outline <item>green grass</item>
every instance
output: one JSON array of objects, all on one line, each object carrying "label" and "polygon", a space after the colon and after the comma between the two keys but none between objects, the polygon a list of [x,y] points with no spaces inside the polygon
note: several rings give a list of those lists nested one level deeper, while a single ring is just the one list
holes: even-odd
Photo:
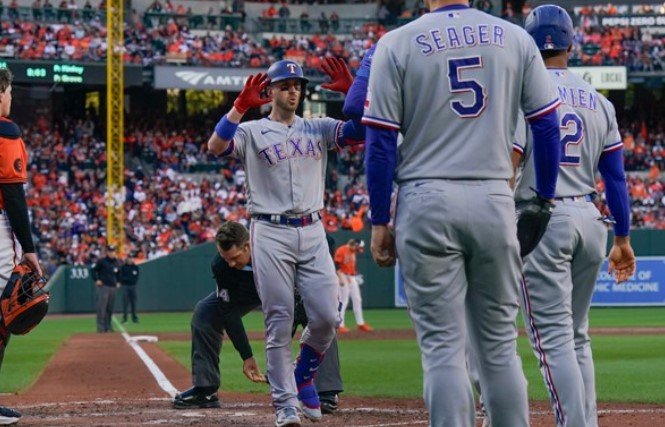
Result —
[{"label": "green grass", "polygon": [[[661,386],[665,375],[665,336],[650,335],[600,336],[593,337],[599,400],[654,403],[665,403],[665,388]],[[340,346],[343,374],[349,394],[365,396],[421,397],[422,379],[419,353],[415,340],[369,341],[347,340],[341,339]],[[62,343],[74,333],[95,331],[95,318],[91,315],[72,317],[47,317],[41,325],[28,335],[13,337],[5,357],[0,382],[0,392],[14,392],[26,389],[33,383]],[[592,309],[591,322],[593,327],[665,327],[665,308],[641,308],[637,309]],[[125,323],[128,333],[190,332],[191,313],[140,313],[140,324]],[[224,343],[221,362],[223,389],[244,392],[266,392],[266,386],[252,384],[242,376],[242,363],[229,341]],[[523,336],[518,342],[529,384],[529,393],[532,399],[547,400],[547,395],[531,349]],[[365,310],[365,317],[376,329],[412,329],[405,309],[389,310]],[[190,342],[163,341],[158,344],[186,367],[190,366]],[[258,311],[245,316],[246,328],[251,331],[263,331],[263,317]],[[265,367],[263,343],[255,340],[252,345],[260,366]],[[400,387],[386,387],[386,382],[376,378],[389,378],[391,384],[400,384]],[[353,317],[351,312],[346,314],[351,327]]]},{"label": "green grass", "polygon": [[[590,315],[590,322],[592,327],[665,327],[665,308],[648,308],[592,308]],[[140,324],[126,323],[125,326],[129,333],[190,332],[191,313],[149,313],[140,315]],[[375,310],[365,310],[364,314],[367,322],[378,329],[412,329],[411,321],[405,309],[379,309]],[[260,331],[264,329],[263,322],[263,317],[260,312],[256,311],[245,316],[243,320],[248,331]],[[347,322],[350,327],[355,326],[352,313],[349,309],[346,316]],[[518,326],[523,326],[521,315],[518,321]]]},{"label": "green grass", "polygon": [[95,319],[91,317],[81,317],[53,318],[47,317],[38,327],[25,336],[12,336],[8,347],[6,351],[1,373],[0,392],[15,392],[27,388],[34,382],[61,345],[73,334],[83,332],[94,332],[96,328]]},{"label": "green grass", "polygon": [[[635,402],[660,404],[665,403],[665,390],[662,386],[662,380],[665,376],[665,364],[661,363],[665,350],[665,336],[599,336],[593,339],[594,354],[596,366],[598,399],[602,401]],[[347,395],[374,397],[418,398],[422,395],[422,375],[419,351],[415,340],[384,340],[366,341],[341,339],[339,345],[343,376]],[[222,390],[241,392],[264,392],[266,387],[255,385],[244,378],[240,359],[230,343],[224,343],[220,366],[222,374]],[[530,400],[547,400],[548,396],[532,350],[526,338],[520,337],[518,345],[529,387]],[[190,343],[169,341],[158,344],[185,367],[190,368]],[[260,366],[265,367],[263,341],[252,341],[252,348]],[[294,356],[297,349],[294,343]]]},{"label": "green grass", "polygon": [[[662,385],[662,380],[665,376],[665,364],[662,359],[665,352],[665,336],[655,335],[611,336],[599,335],[592,338],[592,347],[594,356],[598,401],[633,402],[661,404],[665,402],[665,389]],[[523,362],[525,374],[529,383],[529,395],[532,399],[543,400],[548,399],[543,380],[541,375],[537,368],[537,362],[526,338],[520,338],[519,343],[520,352]]]}]

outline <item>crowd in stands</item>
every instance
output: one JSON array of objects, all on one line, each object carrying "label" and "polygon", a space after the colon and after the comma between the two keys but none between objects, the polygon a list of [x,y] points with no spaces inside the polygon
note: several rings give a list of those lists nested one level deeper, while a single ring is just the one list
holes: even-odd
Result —
[{"label": "crowd in stands", "polygon": [[[308,36],[298,35],[278,37],[262,41],[239,28],[229,25],[219,25],[223,16],[243,15],[239,1],[220,2],[219,11],[211,9],[207,15],[195,15],[180,2],[154,0],[143,16],[132,10],[125,31],[125,62],[147,66],[171,62],[210,66],[264,68],[277,58],[289,57],[315,69],[323,55],[343,56],[355,65],[366,49],[374,43],[394,24],[420,16],[427,11],[422,2],[416,2],[413,8],[405,8],[405,1],[383,0],[378,3],[376,22],[362,24],[342,25],[337,11],[312,18],[302,11],[297,30],[309,34],[313,23],[319,32]],[[57,60],[100,61],[106,58],[106,31],[102,12],[104,0],[94,8],[89,0],[79,9],[74,0],[63,0],[56,10],[49,0],[35,0],[30,17],[18,14],[15,0],[5,10],[0,6],[0,16],[8,16],[0,23],[0,55],[8,58]],[[609,6],[581,7],[575,10],[577,25],[571,57],[573,65],[625,65],[632,71],[660,71],[665,69],[665,33],[638,27],[608,27],[599,25],[603,16],[627,13],[665,13],[664,6]],[[284,19],[292,18],[288,3],[269,3],[263,13],[264,18],[275,21],[268,29],[280,32],[286,31]],[[532,9],[527,1],[518,12],[508,1],[501,15],[506,19],[520,24]],[[479,1],[474,6],[493,13],[491,1]],[[42,22],[46,17],[56,17],[57,22]],[[194,31],[193,27],[208,28],[207,32]],[[154,16],[165,13],[174,15],[168,18]],[[343,33],[343,37],[332,36]]]},{"label": "crowd in stands", "polygon": [[665,32],[655,32],[636,27],[603,27],[598,24],[597,15],[592,19],[583,19],[575,34],[571,59],[579,65],[590,65],[601,66],[624,65],[631,71],[661,71],[665,69]]},{"label": "crowd in stands", "polygon": [[[212,126],[212,116],[188,118],[189,126],[183,126],[183,122],[171,117],[130,121],[125,141],[127,166],[125,172],[125,219],[127,239],[127,254],[139,261],[153,258],[213,239],[216,229],[223,221],[231,219],[247,224],[246,200],[244,192],[245,174],[239,162],[233,159],[221,159],[207,154],[204,146]],[[30,157],[28,196],[34,234],[37,238],[42,257],[51,271],[60,263],[85,264],[98,257],[105,242],[106,207],[104,190],[105,186],[106,149],[96,119],[80,120],[67,119],[51,123],[41,116],[35,124],[24,129]],[[665,188],[663,150],[665,124],[649,127],[641,121],[622,127],[629,191],[631,197],[633,226],[665,229]],[[366,226],[369,200],[365,185],[362,147],[331,155],[325,195],[324,226],[331,232],[341,229],[360,231]],[[212,174],[188,174],[189,167],[200,163],[213,163]],[[602,181],[598,181],[598,207],[607,215]]]},{"label": "crowd in stands", "polygon": [[[217,166],[212,174],[194,175],[181,173],[188,163],[210,160],[204,149],[211,125],[199,132],[206,120],[202,118],[190,122],[189,130],[179,131],[183,123],[167,118],[152,125],[130,124],[126,139],[125,210],[126,253],[138,261],[155,258],[192,245],[212,240],[219,225],[225,220],[236,220],[247,225],[248,219],[244,189],[245,173],[237,160],[216,158]],[[105,172],[106,162],[106,143],[99,137],[100,129],[95,119],[81,120],[66,119],[52,124],[41,116],[34,125],[23,129],[30,156],[28,198],[33,224],[33,232],[38,242],[41,256],[50,272],[61,263],[86,264],[99,257],[106,240]],[[338,174],[343,176],[344,185],[337,189],[337,179],[329,180],[326,201],[325,224],[329,231],[345,228],[359,230],[363,228],[368,201],[366,191],[361,179],[361,154],[357,148],[354,153],[340,155]],[[332,157],[333,169],[337,161]]]},{"label": "crowd in stands", "polygon": [[[638,228],[665,229],[665,180],[661,176],[650,173],[646,176],[632,174],[628,174],[627,179],[628,192],[631,203],[631,222],[633,228]],[[603,182],[599,180],[596,187],[600,196],[596,202],[599,209],[603,215],[609,216],[609,211],[606,202]]]}]

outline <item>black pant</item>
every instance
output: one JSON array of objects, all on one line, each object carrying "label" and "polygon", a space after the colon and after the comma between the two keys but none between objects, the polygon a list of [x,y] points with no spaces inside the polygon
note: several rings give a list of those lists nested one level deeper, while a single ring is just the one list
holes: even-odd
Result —
[{"label": "black pant", "polygon": [[113,312],[115,298],[116,288],[109,286],[101,286],[97,288],[97,332],[112,332],[111,319]]},{"label": "black pant", "polygon": [[[199,301],[195,307],[191,323],[192,341],[192,349],[191,353],[193,386],[219,389],[221,381],[219,368],[220,354],[222,343],[222,335],[224,331],[224,312],[218,302],[217,293],[213,291],[211,294]],[[343,390],[336,339],[334,339],[319,369],[315,383],[319,393],[330,391],[339,392]],[[259,307],[259,303],[255,305],[240,307],[241,313],[245,314]]]},{"label": "black pant", "polygon": [[128,312],[128,308],[129,308],[133,322],[138,320],[136,313],[136,286],[134,285],[130,286],[122,285],[123,295],[123,320],[127,321]]}]

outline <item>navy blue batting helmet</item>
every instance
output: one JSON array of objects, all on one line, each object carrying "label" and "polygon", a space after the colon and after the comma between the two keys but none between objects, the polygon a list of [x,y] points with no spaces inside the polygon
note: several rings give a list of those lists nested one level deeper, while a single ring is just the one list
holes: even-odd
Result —
[{"label": "navy blue batting helmet", "polygon": [[532,10],[525,22],[525,29],[534,39],[540,51],[557,50],[567,50],[572,43],[573,39],[573,21],[565,9],[555,5],[542,5]]},{"label": "navy blue batting helmet", "polygon": [[267,72],[271,84],[288,79],[294,79],[292,78],[300,79],[302,83],[306,84],[309,81],[304,76],[302,68],[298,63],[290,60],[282,60],[271,65]]}]

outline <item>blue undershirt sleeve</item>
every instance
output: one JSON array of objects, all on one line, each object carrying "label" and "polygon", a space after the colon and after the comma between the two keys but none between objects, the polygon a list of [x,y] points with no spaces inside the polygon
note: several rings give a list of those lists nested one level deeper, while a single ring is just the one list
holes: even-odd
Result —
[{"label": "blue undershirt sleeve", "polygon": [[548,199],[554,198],[556,190],[556,185],[558,174],[561,148],[560,147],[560,135],[557,111],[555,110],[531,120],[530,125],[533,135],[533,152],[536,177],[536,190],[541,197]]},{"label": "blue undershirt sleeve", "polygon": [[623,150],[619,149],[601,154],[598,167],[605,182],[607,204],[615,222],[614,229],[616,236],[624,237],[629,235],[630,225],[630,209],[623,163]]},{"label": "blue undershirt sleeve", "polygon": [[371,219],[373,225],[384,225],[390,223],[390,206],[394,175],[397,161],[397,147],[398,131],[371,126],[367,126],[365,154],[367,182],[368,191],[370,199]]}]

